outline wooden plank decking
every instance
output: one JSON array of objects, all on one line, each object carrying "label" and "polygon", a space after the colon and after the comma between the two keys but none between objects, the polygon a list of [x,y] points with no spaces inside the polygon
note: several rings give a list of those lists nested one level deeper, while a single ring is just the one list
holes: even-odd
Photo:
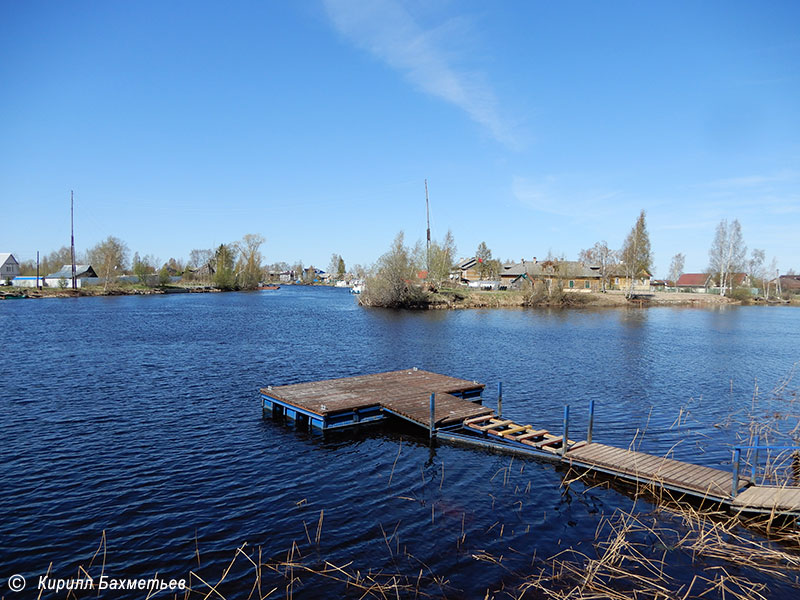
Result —
[{"label": "wooden plank decking", "polygon": [[[697,496],[720,500],[730,499],[734,477],[731,472],[637,452],[596,443],[592,443],[568,452],[564,460],[573,465],[603,471],[624,478],[644,483],[652,483],[658,486],[686,492]],[[746,487],[750,482],[745,478],[739,478],[739,487]]]},{"label": "wooden plank decking", "polygon": [[[473,418],[479,416],[493,414],[492,409],[446,393],[437,393],[435,397],[435,407],[434,418],[436,427],[445,426],[460,423],[466,419]],[[430,425],[430,410],[429,406],[430,392],[421,394],[405,394],[387,399],[382,402],[384,410],[426,427]]]},{"label": "wooden plank decking", "polygon": [[[438,396],[446,394],[479,394],[485,386],[476,382],[452,377],[416,369],[407,369],[398,371],[265,388],[261,388],[261,393],[289,405],[323,416],[344,411],[351,411],[374,406],[388,406],[390,402],[397,406],[399,411],[406,411],[411,403],[422,401],[422,405],[427,407],[430,394],[435,392]],[[472,402],[453,398],[472,406]],[[430,416],[426,416],[423,422],[427,423]],[[472,413],[473,416],[484,413]]]},{"label": "wooden plank decking", "polygon": [[741,492],[733,499],[732,506],[736,511],[767,513],[800,515],[800,488],[796,487],[764,486],[754,485]]}]

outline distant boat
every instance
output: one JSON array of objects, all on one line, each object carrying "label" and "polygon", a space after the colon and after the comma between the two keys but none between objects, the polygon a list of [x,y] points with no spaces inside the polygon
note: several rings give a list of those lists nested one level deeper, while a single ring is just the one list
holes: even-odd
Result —
[{"label": "distant boat", "polygon": [[262,290],[277,290],[281,287],[278,285],[262,285],[257,289]]},{"label": "distant boat", "polygon": [[351,290],[350,290],[352,294],[360,294],[362,293],[364,288],[364,284],[362,283],[356,283],[356,284],[352,286]]}]

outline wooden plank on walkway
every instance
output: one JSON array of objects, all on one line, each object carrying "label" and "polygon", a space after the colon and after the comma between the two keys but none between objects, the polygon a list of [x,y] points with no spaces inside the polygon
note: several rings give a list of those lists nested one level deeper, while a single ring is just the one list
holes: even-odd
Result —
[{"label": "wooden plank on walkway", "polygon": [[[733,481],[732,474],[726,471],[655,456],[631,450],[625,450],[601,444],[592,443],[569,451],[565,459],[572,465],[601,470],[625,478],[680,490],[695,495],[729,499]],[[750,482],[745,478],[740,478],[740,487],[746,486]]]},{"label": "wooden plank on walkway", "polygon": [[752,486],[739,493],[733,500],[732,505],[734,509],[745,512],[775,513],[800,515],[800,487],[760,486]]},{"label": "wooden plank on walkway", "polygon": [[[435,398],[435,427],[444,426],[459,423],[466,419],[493,413],[492,409],[458,397],[443,393],[438,393]],[[381,401],[384,410],[402,417],[419,424],[424,427],[428,427],[430,423],[430,415],[429,394],[411,394],[396,398],[388,398]]]}]

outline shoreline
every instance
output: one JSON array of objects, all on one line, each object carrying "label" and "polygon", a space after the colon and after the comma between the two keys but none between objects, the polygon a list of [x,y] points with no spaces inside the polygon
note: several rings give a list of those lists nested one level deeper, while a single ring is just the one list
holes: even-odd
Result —
[{"label": "shoreline", "polygon": [[[761,300],[739,300],[724,296],[697,293],[653,292],[629,300],[622,291],[612,290],[605,292],[566,292],[555,298],[549,299],[545,297],[532,300],[529,294],[519,291],[487,291],[468,289],[444,289],[410,305],[397,307],[412,310],[450,310],[500,308],[565,308],[570,309],[593,308],[640,308],[669,306],[706,308],[720,306],[758,305],[763,306],[800,306],[800,297],[786,301],[768,302]],[[0,299],[27,299],[93,297],[135,295],[161,295],[185,293],[222,293],[238,291],[259,291],[255,290],[225,290],[208,285],[149,287],[121,286],[111,287],[106,290],[93,286],[76,290],[51,288],[40,290],[29,288],[10,288],[0,289]],[[335,287],[325,284],[305,284],[300,287]],[[280,283],[280,287],[297,286],[291,283]]]}]

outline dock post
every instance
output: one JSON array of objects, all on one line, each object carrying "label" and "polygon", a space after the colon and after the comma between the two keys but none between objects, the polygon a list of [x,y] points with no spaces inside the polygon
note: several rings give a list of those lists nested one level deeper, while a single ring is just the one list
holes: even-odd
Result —
[{"label": "dock post", "polygon": [[430,420],[429,431],[430,439],[433,439],[435,435],[435,393],[431,393],[430,398]]},{"label": "dock post", "polygon": [[592,441],[593,425],[594,415],[594,399],[590,400],[589,413],[589,418],[587,434],[587,444],[590,444]]},{"label": "dock post", "polygon": [[752,460],[751,479],[753,484],[756,484],[756,468],[758,460],[758,447],[760,444],[760,433],[757,437]]},{"label": "dock post", "polygon": [[498,414],[498,418],[502,417],[502,381],[498,382],[498,406],[497,410]]},{"label": "dock post", "polygon": [[733,473],[732,490],[731,497],[735,498],[737,494],[739,485],[738,483],[739,477],[740,460],[741,454],[741,449],[737,447],[734,449],[733,466]]},{"label": "dock post", "polygon": [[566,454],[568,442],[569,416],[569,405],[565,405],[564,410],[563,438],[562,443],[561,453],[562,457]]}]

